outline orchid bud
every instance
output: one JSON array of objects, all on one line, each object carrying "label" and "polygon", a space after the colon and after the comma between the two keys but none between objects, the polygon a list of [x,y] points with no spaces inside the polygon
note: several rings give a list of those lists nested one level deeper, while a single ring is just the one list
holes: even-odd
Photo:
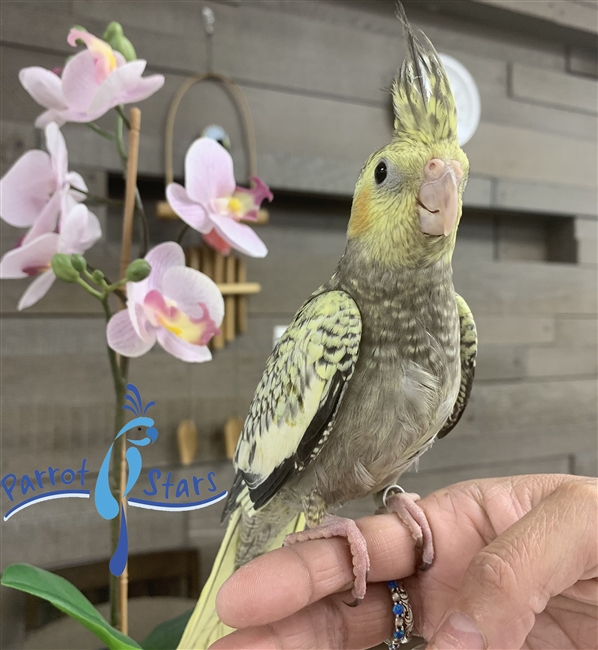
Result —
[{"label": "orchid bud", "polygon": [[[87,32],[87,29],[83,27],[78,25],[74,25],[71,29],[79,30],[80,31]],[[81,39],[77,39],[74,44],[81,46],[85,46],[85,42]],[[71,58],[73,57],[68,57]]]},{"label": "orchid bud", "polygon": [[71,262],[72,266],[77,272],[81,273],[85,271],[87,267],[87,264],[85,259],[82,255],[78,254],[71,254]]},{"label": "orchid bud", "polygon": [[52,269],[57,278],[65,282],[73,283],[79,278],[79,272],[73,267],[70,256],[66,254],[58,253],[52,257],[51,263]]},{"label": "orchid bud", "polygon": [[113,50],[121,53],[128,63],[137,59],[135,50],[130,40],[124,35],[122,26],[117,22],[113,21],[108,25],[102,38],[111,46]]},{"label": "orchid bud", "polygon": [[92,277],[93,281],[99,284],[104,280],[104,274],[101,270],[97,269],[92,272]]},{"label": "orchid bud", "polygon": [[125,276],[128,281],[133,282],[139,282],[145,279],[150,275],[151,271],[151,266],[146,260],[142,259],[135,259],[127,268]]}]

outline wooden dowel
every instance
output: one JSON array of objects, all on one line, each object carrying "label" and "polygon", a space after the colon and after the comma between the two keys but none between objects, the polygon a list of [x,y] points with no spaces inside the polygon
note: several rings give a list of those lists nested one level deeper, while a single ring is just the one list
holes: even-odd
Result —
[{"label": "wooden dowel", "polygon": [[187,264],[189,267],[199,271],[201,267],[200,251],[199,247],[193,246],[186,249]]},{"label": "wooden dowel", "polygon": [[201,272],[213,279],[213,270],[214,272],[213,263],[213,256],[214,252],[210,247],[204,246],[201,252]]},{"label": "wooden dowel", "polygon": [[234,295],[246,295],[260,293],[261,291],[261,286],[259,283],[251,282],[243,282],[245,283],[221,284],[217,285],[223,296]]},{"label": "wooden dowel", "polygon": [[198,433],[195,424],[192,420],[184,420],[179,423],[176,433],[180,460],[183,466],[187,466],[191,464],[196,456],[198,445]]},{"label": "wooden dowel", "polygon": [[[247,331],[248,322],[247,309],[247,298],[243,295],[238,295],[236,299],[237,304],[236,307],[236,311],[237,331],[240,333]],[[245,261],[238,257],[237,262],[236,276],[238,284],[242,285],[247,282],[247,273]]]},{"label": "wooden dowel", "polygon": [[[216,284],[223,284],[225,277],[225,258],[220,253],[214,252],[214,272],[213,279]],[[221,333],[217,335],[212,339],[213,345],[216,350],[224,348],[225,342],[225,326],[224,321],[221,327]]]},{"label": "wooden dowel", "polygon": [[[236,300],[234,295],[230,295],[225,297],[224,336],[226,343],[235,340],[235,324]],[[226,260],[225,280],[227,284],[235,284],[236,259],[232,256],[229,256]]]},{"label": "wooden dowel", "polygon": [[235,451],[237,443],[243,429],[244,423],[243,419],[238,417],[231,417],[226,422],[224,428],[225,451],[227,458],[232,459],[234,458]]}]

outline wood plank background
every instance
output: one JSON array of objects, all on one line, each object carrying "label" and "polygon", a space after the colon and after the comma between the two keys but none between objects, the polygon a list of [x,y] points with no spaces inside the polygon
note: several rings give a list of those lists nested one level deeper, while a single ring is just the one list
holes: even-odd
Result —
[{"label": "wood plank background", "polygon": [[[479,326],[480,358],[471,404],[458,428],[423,457],[419,471],[405,476],[405,487],[424,493],[466,478],[535,472],[596,473],[597,209],[596,205],[597,113],[596,51],[588,46],[588,17],[597,15],[593,3],[568,3],[558,15],[552,15],[549,2],[524,3],[536,12],[522,14],[519,6],[483,0],[469,3],[447,3],[435,14],[426,1],[406,4],[412,18],[442,51],[463,61],[477,81],[482,101],[482,122],[466,150],[473,166],[454,264],[456,289],[469,301]],[[392,0],[258,1],[210,2],[216,17],[213,58],[215,70],[236,78],[246,95],[256,123],[259,173],[275,189],[270,224],[259,232],[271,252],[265,260],[247,260],[249,280],[262,283],[262,293],[249,299],[249,330],[205,365],[182,364],[157,349],[132,364],[131,378],[154,407],[160,443],[147,449],[143,463],[183,476],[214,470],[223,489],[231,480],[231,467],[223,457],[222,425],[230,415],[244,416],[272,345],[273,327],[287,324],[306,296],[329,276],[343,251],[351,192],[363,160],[391,137],[391,116],[387,88],[402,57],[403,44]],[[94,300],[59,282],[38,305],[20,314],[15,308],[26,281],[1,282],[2,473],[20,474],[48,465],[70,468],[86,456],[89,467],[97,468],[113,436],[111,388],[104,348],[104,325]],[[32,122],[41,110],[20,86],[17,75],[24,66],[57,67],[71,54],[65,36],[76,23],[99,35],[110,20],[120,20],[149,71],[166,74],[165,88],[143,104],[140,174],[159,180],[163,172],[163,127],[170,98],[185,78],[207,67],[206,44],[201,19],[204,2],[123,0],[6,1],[2,3],[1,164],[3,174],[24,151],[44,144]],[[27,510],[2,525],[2,568],[13,562],[30,562],[49,567],[107,556],[109,532],[90,502],[73,513],[73,503],[56,502]],[[131,551],[192,545],[202,548],[204,576],[223,533],[218,506],[189,514],[131,513]],[[180,176],[186,149],[208,123],[220,122],[231,135],[237,178],[245,181],[246,171],[239,120],[224,91],[211,83],[194,88],[182,103],[175,134],[175,170]],[[82,171],[94,194],[107,195],[109,174],[119,173],[119,161],[109,144],[80,124],[64,126],[71,168]],[[116,277],[120,214],[97,206],[105,234],[88,259]],[[179,468],[175,432],[179,421],[193,418],[200,433],[200,460],[190,471]],[[19,595],[3,590],[2,648],[17,648],[23,632]],[[177,225],[151,222],[152,243],[177,236]],[[2,253],[15,245],[19,233],[2,223]],[[347,508],[354,516],[372,511],[369,501]],[[99,122],[112,129],[111,116]],[[1,494],[3,512],[10,506]]]}]

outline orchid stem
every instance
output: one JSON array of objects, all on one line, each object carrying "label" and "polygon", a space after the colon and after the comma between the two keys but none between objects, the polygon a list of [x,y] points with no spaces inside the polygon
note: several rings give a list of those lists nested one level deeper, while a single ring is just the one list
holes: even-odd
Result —
[{"label": "orchid stem", "polygon": [[116,111],[118,114],[122,119],[127,129],[130,130],[131,126],[129,119],[127,117],[124,112],[123,106],[119,105],[116,106]]},{"label": "orchid stem", "polygon": [[135,195],[136,209],[140,218],[141,243],[139,255],[140,258],[144,258],[149,248],[149,228],[147,218],[142,201],[138,187],[136,187]]},{"label": "orchid stem", "polygon": [[[114,430],[117,432],[121,430],[125,420],[123,406],[125,399],[128,374],[128,359],[123,357],[118,358],[114,350],[107,346],[107,350],[112,374],[115,394],[115,415]],[[110,490],[117,500],[121,504],[123,487],[121,477],[123,447],[125,436],[121,436],[114,441],[113,462],[110,473]],[[110,592],[111,622],[113,626],[121,629],[123,625],[121,610],[121,596],[119,586],[119,579],[110,574]],[[121,523],[120,515],[111,519],[111,546],[113,550],[117,547]],[[106,321],[108,324],[112,315],[108,301],[108,295],[105,295],[101,302],[103,307]]]},{"label": "orchid stem", "polygon": [[124,169],[126,169],[128,158],[125,148],[124,141],[124,134],[123,127],[124,121],[122,113],[117,113],[116,130],[116,136],[115,141],[118,153],[122,164]]},{"label": "orchid stem", "polygon": [[89,293],[101,301],[105,298],[105,294],[98,291],[94,289],[86,282],[79,276],[75,281],[80,286],[83,288]]},{"label": "orchid stem", "polygon": [[181,230],[177,238],[176,243],[180,245],[181,245],[185,235],[189,229],[189,225],[185,224]]},{"label": "orchid stem", "polygon": [[83,190],[77,188],[76,191],[86,196],[87,200],[91,201],[91,202],[117,206],[122,208],[123,201],[99,196]]},{"label": "orchid stem", "polygon": [[[122,382],[122,378],[120,374],[115,352],[108,345],[107,348],[115,389],[116,391]],[[106,295],[101,301],[105,313],[106,323],[108,323],[112,315],[108,302],[108,298]]]},{"label": "orchid stem", "polygon": [[103,129],[96,124],[92,122],[87,122],[89,123],[85,123],[88,127],[101,136],[111,141],[115,141],[115,135],[112,133]]},{"label": "orchid stem", "polygon": [[[104,276],[104,279],[110,290],[110,293],[114,293],[126,308],[127,303],[127,299],[125,295],[118,287],[123,286],[126,282],[126,278],[119,281],[113,284],[108,277]],[[95,268],[88,263],[86,268],[83,272],[86,277],[94,282],[92,274],[89,270],[92,272],[96,270]]]},{"label": "orchid stem", "polygon": [[114,292],[119,288],[125,285],[128,281],[126,278],[123,278],[114,283],[106,285],[105,290],[107,294],[110,293]]},{"label": "orchid stem", "polygon": [[[107,346],[116,399],[115,410],[115,431],[120,431],[124,423],[125,415],[122,407],[125,400],[128,371],[128,358],[124,357],[117,358],[115,351]],[[121,479],[122,457],[125,435],[115,440],[114,444],[113,461],[110,477],[110,490],[120,504],[121,503],[123,487]],[[111,624],[120,629],[123,625],[119,584],[119,579],[111,575],[110,580]],[[112,550],[117,547],[121,523],[121,516],[111,519],[111,538]],[[112,315],[108,302],[108,294],[101,300],[107,324]]]}]

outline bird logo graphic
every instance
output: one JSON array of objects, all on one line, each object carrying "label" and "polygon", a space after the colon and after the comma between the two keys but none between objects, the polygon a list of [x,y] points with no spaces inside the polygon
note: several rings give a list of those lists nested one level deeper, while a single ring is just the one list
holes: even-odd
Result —
[{"label": "bird logo graphic", "polygon": [[[126,395],[125,399],[128,403],[123,405],[123,409],[127,410],[135,415],[134,419],[125,424],[116,435],[105,456],[100,469],[94,493],[95,506],[99,514],[106,520],[112,520],[121,513],[121,522],[118,543],[109,565],[110,572],[115,576],[120,576],[126,567],[128,554],[128,537],[125,504],[127,496],[136,483],[140,475],[142,467],[142,456],[139,448],[152,444],[157,440],[158,432],[153,419],[146,415],[149,408],[155,404],[154,400],[149,402],[144,407],[139,391],[135,385],[128,383],[127,388],[130,394]],[[133,446],[126,448],[127,479],[126,486],[119,502],[114,496],[110,488],[109,471],[112,454],[116,440],[127,433],[140,432],[145,430],[145,435],[142,439],[126,437],[126,441]]]}]

